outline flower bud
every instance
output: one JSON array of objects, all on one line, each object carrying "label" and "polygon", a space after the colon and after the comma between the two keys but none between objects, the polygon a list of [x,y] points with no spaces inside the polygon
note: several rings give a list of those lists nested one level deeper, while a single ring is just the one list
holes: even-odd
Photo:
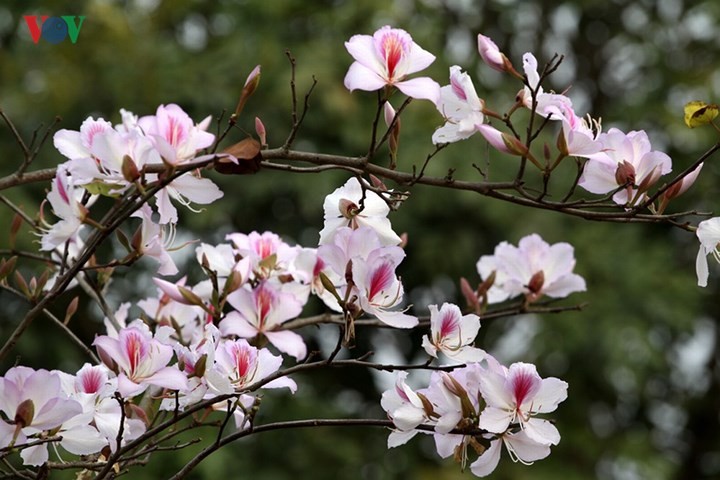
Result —
[{"label": "flower bud", "polygon": [[700,163],[696,168],[684,177],[679,181],[675,183],[669,188],[664,192],[663,196],[669,200],[677,197],[681,195],[689,188],[694,184],[699,174],[702,169],[704,164]]},{"label": "flower bud", "polygon": [[252,71],[249,75],[242,90],[236,109],[234,113],[234,117],[238,117],[247,101],[254,92],[259,84],[261,73],[261,68],[258,64]]},{"label": "flower bud", "polygon": [[541,270],[533,274],[533,275],[528,283],[527,287],[529,291],[533,294],[537,294],[541,291],[544,284],[544,272]]},{"label": "flower bud", "polygon": [[468,307],[473,311],[477,311],[479,304],[479,300],[478,296],[471,286],[466,278],[461,277],[460,282],[460,288],[463,295],[466,301]]},{"label": "flower bud", "polygon": [[129,155],[124,155],[123,157],[121,169],[122,173],[124,179],[131,183],[136,181],[141,176],[136,164]]},{"label": "flower bud", "polygon": [[634,166],[626,160],[622,160],[624,161],[618,165],[615,173],[615,177],[616,181],[619,186],[631,185],[635,185],[635,174],[636,174]]},{"label": "flower bud", "polygon": [[32,424],[32,421],[34,417],[35,409],[33,401],[30,399],[26,399],[19,404],[16,410],[14,420],[16,424],[20,425],[24,428]]},{"label": "flower bud", "polygon": [[266,131],[265,127],[263,123],[258,116],[255,119],[255,127],[256,133],[259,137],[261,146],[263,147],[267,146]]}]

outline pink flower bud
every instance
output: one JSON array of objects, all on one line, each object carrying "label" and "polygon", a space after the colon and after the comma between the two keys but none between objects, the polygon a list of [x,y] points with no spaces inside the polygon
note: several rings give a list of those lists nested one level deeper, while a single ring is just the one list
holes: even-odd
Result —
[{"label": "pink flower bud", "polygon": [[494,69],[498,71],[504,72],[504,56],[499,49],[493,40],[481,34],[478,34],[478,48],[480,55],[484,62]]},{"label": "pink flower bud", "polygon": [[266,134],[266,130],[264,125],[262,121],[257,117],[255,119],[255,126],[256,132],[260,140],[260,142],[262,146],[266,146],[267,145]]}]

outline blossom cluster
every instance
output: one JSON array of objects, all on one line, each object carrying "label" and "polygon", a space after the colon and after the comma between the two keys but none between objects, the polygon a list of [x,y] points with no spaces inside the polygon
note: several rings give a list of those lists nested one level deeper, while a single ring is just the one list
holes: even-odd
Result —
[{"label": "blossom cluster", "polygon": [[549,456],[551,445],[556,445],[561,437],[553,423],[537,415],[553,412],[567,396],[567,383],[554,377],[542,379],[533,364],[514,363],[507,369],[488,354],[482,362],[472,362],[451,372],[437,371],[433,373],[426,388],[414,390],[406,383],[407,372],[398,373],[394,388],[383,393],[381,404],[396,428],[388,436],[388,448],[396,447],[405,443],[418,433],[432,434],[438,454],[443,458],[453,456],[465,468],[468,458],[468,446],[479,456],[470,465],[471,472],[480,478],[489,475],[498,465],[503,443],[513,460],[528,464]]},{"label": "blossom cluster", "polygon": [[[648,192],[661,178],[672,171],[672,161],[667,154],[653,149],[647,134],[644,130],[626,132],[614,127],[603,133],[600,120],[576,112],[570,97],[564,93],[546,92],[541,85],[543,78],[539,71],[537,58],[529,51],[522,56],[523,76],[514,68],[512,63],[491,38],[478,33],[477,42],[479,55],[483,62],[496,71],[513,75],[523,81],[524,86],[516,95],[516,107],[526,108],[547,120],[558,122],[561,126],[557,141],[559,156],[549,168],[553,170],[566,156],[583,159],[582,171],[578,179],[578,185],[592,194],[611,196],[616,204],[630,208],[645,204],[649,197]],[[405,30],[384,26],[372,35],[355,35],[344,45],[354,60],[345,78],[345,85],[351,91],[358,89],[368,91],[395,88],[409,97],[433,101],[446,123],[434,131],[431,142],[438,145],[465,140],[478,132],[499,152],[527,157],[539,168],[544,168],[522,142],[515,135],[500,130],[487,121],[492,118],[503,120],[501,116],[486,107],[486,102],[478,95],[470,75],[457,65],[450,66],[449,85],[442,86],[428,77],[405,78],[426,68],[434,61],[435,56],[421,48]],[[699,286],[706,286],[709,273],[706,258],[710,252],[719,263],[718,247],[720,240],[717,225],[718,217],[700,223],[697,234],[701,244],[697,257],[696,268]],[[700,162],[695,168],[663,190],[657,212],[662,213],[670,201],[683,193],[694,184],[703,167]],[[711,122],[717,115],[717,107],[696,100],[686,106],[686,122],[690,128]],[[390,139],[391,155],[396,155],[398,125],[396,120]],[[394,118],[394,111],[388,101],[386,105],[386,117]]]},{"label": "blossom cluster", "polygon": [[[90,117],[83,122],[79,131],[63,129],[54,134],[54,146],[68,160],[59,166],[47,199],[58,221],[51,225],[46,220],[41,240],[41,250],[51,251],[66,244],[78,250],[83,243],[81,232],[85,224],[94,224],[89,209],[99,195],[119,198],[134,185],[141,191],[158,181],[160,170],[168,174],[174,169],[204,162],[216,155],[198,155],[213,144],[216,136],[206,131],[210,122],[209,116],[197,125],[177,104],[160,105],[154,115],[140,117],[121,109],[122,122],[115,125],[101,118],[95,119]],[[178,214],[173,201],[192,209],[191,203],[207,205],[222,197],[223,193],[211,180],[201,177],[199,171],[190,169],[154,194],[155,212],[145,203],[132,215],[142,220],[140,234],[132,246],[136,254],[149,256],[159,261],[161,274],[171,275],[179,272],[168,252],[172,247]],[[152,167],[156,173],[147,173]],[[159,221],[152,220],[156,213]]]},{"label": "blossom cluster", "polygon": [[[478,456],[469,466],[474,475],[486,476],[496,468],[503,444],[513,459],[527,464],[546,457],[561,438],[555,426],[541,415],[553,412],[567,396],[567,383],[555,378],[541,378],[534,365],[519,362],[506,367],[475,344],[486,305],[521,298],[520,311],[547,297],[555,299],[586,290],[585,280],[576,272],[573,246],[563,242],[549,244],[535,233],[521,238],[516,246],[504,241],[475,263],[481,282],[475,290],[463,279],[462,291],[468,303],[468,312],[449,302],[427,306],[427,315],[407,304],[402,273],[407,237],[394,232],[388,215],[404,198],[376,180],[354,176],[324,199],[324,225],[314,248],[294,245],[272,232],[229,233],[220,244],[200,243],[194,253],[204,278],[192,284],[184,277],[170,281],[167,276],[180,274],[171,254],[178,213],[175,205],[209,204],[223,196],[218,186],[201,175],[200,167],[226,154],[208,154],[217,139],[208,131],[209,117],[196,124],[178,105],[160,105],[154,115],[140,117],[121,109],[122,122],[114,125],[103,119],[87,118],[78,131],[61,130],[53,137],[56,148],[68,160],[59,166],[46,199],[59,221],[44,225],[40,248],[72,258],[83,248],[83,226],[97,226],[89,213],[99,195],[121,199],[129,193],[153,193],[138,201],[133,216],[143,221],[129,244],[128,260],[149,256],[157,260],[156,292],[133,305],[124,303],[105,319],[106,331],[92,342],[101,361],[72,373],[13,367],[0,380],[0,449],[19,447],[25,465],[41,465],[49,460],[48,445],[58,445],[74,455],[96,455],[101,459],[143,436],[158,409],[177,413],[197,405],[232,415],[237,429],[251,428],[258,389],[286,388],[294,393],[299,387],[282,369],[284,362],[302,363],[310,354],[298,320],[312,295],[344,319],[345,346],[352,345],[355,320],[367,316],[388,327],[407,329],[430,325],[421,345],[429,357],[424,366],[433,370],[428,386],[414,391],[407,383],[408,372],[399,372],[394,388],[383,393],[381,404],[395,427],[388,440],[388,447],[400,446],[418,433],[432,434],[440,457],[454,456],[466,465],[469,447]],[[522,77],[488,37],[478,36],[479,55],[492,68],[525,79],[516,104],[561,124],[560,155],[586,158],[579,185],[595,194],[611,194],[614,201],[628,209],[647,198],[648,189],[672,169],[669,156],[653,150],[645,132],[601,131],[600,122],[577,115],[568,96],[543,90],[535,56],[525,53]],[[450,84],[442,87],[428,77],[406,78],[430,65],[436,57],[419,47],[404,30],[384,26],[373,35],[355,35],[345,45],[355,61],[345,77],[346,88],[371,91],[396,89],[409,97],[433,101],[446,122],[431,135],[434,144],[453,143],[480,133],[499,151],[532,159],[532,153],[518,139],[491,126],[487,119],[498,118],[478,95],[470,76],[457,65],[450,67]],[[711,222],[699,226],[698,276],[707,278],[706,254],[717,254],[718,226]],[[384,104],[391,149],[396,151],[399,120],[388,101]],[[700,167],[671,194],[681,194],[695,179]],[[246,84],[245,92],[257,87],[258,67]]]}]

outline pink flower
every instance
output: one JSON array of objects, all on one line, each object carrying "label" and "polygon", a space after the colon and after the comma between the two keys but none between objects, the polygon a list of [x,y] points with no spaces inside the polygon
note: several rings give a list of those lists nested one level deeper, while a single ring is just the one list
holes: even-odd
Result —
[{"label": "pink flower", "polygon": [[[266,349],[259,349],[250,345],[246,340],[240,339],[233,341],[225,341],[218,345],[216,352],[216,361],[220,373],[228,378],[236,391],[241,391],[246,387],[269,376],[277,371],[282,363],[282,357],[273,355]],[[261,388],[289,388],[293,394],[298,387],[294,381],[286,377],[281,377],[266,384]]]},{"label": "pink flower", "polygon": [[351,91],[358,89],[366,91],[375,91],[387,85],[396,87],[407,96],[418,99],[426,99],[436,103],[439,97],[439,85],[428,77],[405,80],[406,76],[426,68],[435,60],[435,56],[426,51],[414,42],[409,34],[403,30],[384,26],[372,35],[355,35],[344,45],[355,61],[350,67],[344,82],[346,87]]},{"label": "pink flower", "polygon": [[597,194],[605,194],[627,184],[627,188],[618,192],[612,197],[617,204],[630,204],[640,199],[638,195],[643,193],[656,182],[661,176],[670,172],[672,163],[670,157],[664,153],[651,150],[651,144],[645,131],[633,131],[627,134],[617,129],[613,128],[598,137],[598,141],[602,143],[603,150],[601,154],[593,155],[585,165],[583,172],[578,184],[589,192]]},{"label": "pink flower", "polygon": [[408,442],[418,431],[414,429],[422,423],[429,420],[427,413],[425,411],[421,397],[406,384],[407,372],[398,372],[394,388],[386,391],[382,394],[381,405],[386,412],[388,416],[393,422],[397,430],[393,431],[388,438],[388,448],[393,448]]},{"label": "pink flower", "polygon": [[[14,425],[4,421],[0,415],[0,449],[13,444],[27,443],[29,437],[48,430],[56,429],[82,413],[82,406],[76,401],[68,398],[62,390],[60,378],[56,373],[19,366],[11,368],[0,380],[0,410],[6,418],[12,421]],[[48,460],[47,443],[22,450],[21,455],[26,465],[41,465]]]},{"label": "pink flower", "polygon": [[209,147],[213,143],[215,136],[207,131],[210,121],[210,117],[205,118],[201,123],[196,125],[186,112],[177,105],[171,104],[166,106],[161,104],[158,108],[155,115],[145,116],[138,120],[138,125],[151,140],[165,161],[173,165],[177,165],[194,158],[199,150]]},{"label": "pink flower", "polygon": [[517,248],[504,241],[495,248],[494,255],[481,256],[477,264],[478,272],[483,279],[488,278],[494,271],[496,276],[495,282],[488,292],[489,303],[496,303],[523,294],[530,303],[545,295],[555,298],[562,298],[574,292],[585,291],[586,287],[584,279],[572,272],[575,266],[574,249],[570,244],[563,242],[551,245],[547,244],[538,234],[532,234],[521,239]]},{"label": "pink flower", "polygon": [[433,133],[432,140],[434,144],[449,143],[469,138],[477,131],[477,126],[482,124],[484,119],[483,113],[484,101],[479,98],[468,74],[461,71],[460,66],[451,66],[450,71],[450,84],[441,88],[439,101],[437,103],[437,108],[446,120],[446,124]]},{"label": "pink flower", "polygon": [[431,335],[423,337],[422,345],[426,352],[433,357],[437,357],[440,352],[452,359],[459,362],[481,362],[487,354],[482,350],[472,346],[480,327],[480,320],[478,316],[473,314],[462,316],[460,309],[454,304],[444,303],[439,311],[436,305],[429,305],[431,315],[430,319],[431,329]]},{"label": "pink flower", "polygon": [[535,98],[537,103],[535,112],[540,115],[557,121],[576,117],[572,107],[572,100],[563,94],[545,93],[540,83],[540,76],[537,70],[538,66],[537,60],[532,53],[525,53],[523,56],[523,66],[528,85],[521,91],[519,95],[522,100],[524,105],[528,108],[532,108],[532,91],[535,91]]},{"label": "pink flower", "polygon": [[416,317],[405,314],[403,310],[398,310],[402,303],[404,296],[404,291],[402,283],[395,273],[395,269],[405,256],[404,251],[399,247],[388,246],[371,251],[366,261],[352,261],[352,277],[357,293],[359,305],[365,313],[376,317],[385,324],[398,328],[412,328],[419,322]]},{"label": "pink flower", "polygon": [[116,368],[118,373],[118,391],[123,397],[127,398],[140,394],[150,385],[156,386],[173,390],[184,390],[187,386],[187,378],[175,367],[167,367],[173,355],[173,349],[168,345],[164,345],[154,338],[147,327],[143,328],[141,323],[120,330],[117,338],[106,336],[98,336],[93,343],[102,358],[112,363],[109,368]]},{"label": "pink flower", "polygon": [[60,153],[69,159],[87,158],[91,156],[91,152],[94,137],[99,133],[112,129],[112,124],[101,118],[96,120],[89,116],[82,124],[79,131],[63,129],[58,131],[54,134],[53,141],[54,145]]},{"label": "pink flower", "polygon": [[264,335],[278,350],[293,356],[300,361],[307,353],[305,344],[301,336],[294,332],[280,329],[282,322],[295,318],[301,313],[303,305],[291,294],[283,292],[273,284],[265,281],[252,290],[242,288],[228,295],[227,300],[236,310],[229,313],[220,323],[219,327],[223,335],[235,335],[246,338],[252,338],[259,334]]},{"label": "pink flower", "polygon": [[[356,229],[364,225],[376,231],[383,245],[398,245],[401,241],[400,237],[392,230],[391,224],[387,216],[390,210],[386,202],[377,194],[369,190],[364,191],[357,178],[352,177],[345,184],[326,197],[323,205],[325,222],[324,227],[320,233],[320,245],[331,243],[334,236],[340,227],[349,227]],[[363,209],[359,209],[362,203]]]},{"label": "pink flower", "polygon": [[[249,263],[247,267],[254,275],[255,280],[265,279],[287,273],[287,269],[293,264],[300,250],[298,247],[291,246],[285,242],[275,233],[268,231],[260,233],[254,231],[248,234],[234,233],[226,235],[226,239],[232,243],[233,253]],[[270,258],[274,255],[274,261]]]},{"label": "pink flower", "polygon": [[518,423],[531,441],[546,445],[556,445],[561,437],[554,425],[546,420],[535,418],[536,414],[553,412],[560,403],[567,398],[567,383],[554,377],[543,379],[539,376],[534,365],[523,363],[512,364],[509,369],[491,362],[490,367],[480,378],[480,391],[487,404],[479,419],[479,427],[493,433],[503,434],[509,430],[511,424]]}]

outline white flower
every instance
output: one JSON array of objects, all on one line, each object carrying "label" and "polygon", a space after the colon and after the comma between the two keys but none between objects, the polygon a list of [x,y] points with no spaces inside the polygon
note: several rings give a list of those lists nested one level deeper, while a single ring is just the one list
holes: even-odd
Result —
[{"label": "white flower", "polygon": [[712,254],[716,261],[720,262],[720,252],[717,247],[720,243],[720,217],[715,217],[699,223],[696,234],[701,243],[696,260],[696,271],[698,279],[698,286],[706,287],[709,274],[707,259],[707,254]]}]

